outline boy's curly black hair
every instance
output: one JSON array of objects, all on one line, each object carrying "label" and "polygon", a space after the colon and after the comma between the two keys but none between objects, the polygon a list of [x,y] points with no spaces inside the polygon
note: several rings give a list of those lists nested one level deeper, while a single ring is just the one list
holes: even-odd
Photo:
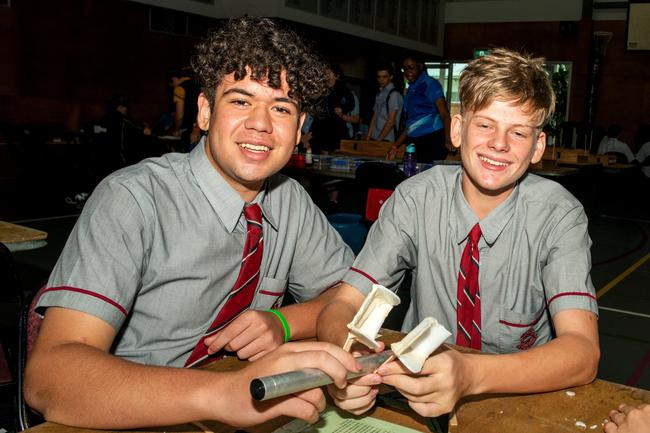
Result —
[{"label": "boy's curly black hair", "polygon": [[196,52],[191,61],[195,76],[212,107],[214,103],[216,90],[225,75],[235,72],[235,80],[240,80],[246,77],[246,66],[251,69],[251,78],[258,81],[268,79],[267,85],[278,90],[281,86],[280,72],[286,71],[286,80],[290,90],[288,96],[298,101],[301,112],[314,113],[319,103],[328,91],[325,71],[327,67],[319,55],[293,31],[282,27],[276,22],[267,18],[244,16],[230,19],[224,27],[211,33],[197,45]]}]

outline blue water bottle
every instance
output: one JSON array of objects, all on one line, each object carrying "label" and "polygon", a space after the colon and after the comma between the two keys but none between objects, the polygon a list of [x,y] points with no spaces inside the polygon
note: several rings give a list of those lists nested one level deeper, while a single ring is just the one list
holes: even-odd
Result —
[{"label": "blue water bottle", "polygon": [[409,177],[417,173],[417,162],[415,150],[415,145],[412,143],[406,147],[405,152],[403,158],[404,172],[408,178]]}]

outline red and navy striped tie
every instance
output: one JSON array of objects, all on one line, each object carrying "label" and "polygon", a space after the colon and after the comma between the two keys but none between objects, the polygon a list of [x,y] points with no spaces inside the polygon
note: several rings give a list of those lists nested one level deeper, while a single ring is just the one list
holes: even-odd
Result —
[{"label": "red and navy striped tie", "polygon": [[481,320],[480,293],[478,279],[480,265],[478,244],[481,234],[481,230],[478,222],[471,230],[468,236],[468,240],[462,255],[461,260],[458,277],[457,298],[457,331],[456,344],[481,350]]},{"label": "red and navy striped tie", "polygon": [[224,306],[218,313],[212,324],[201,338],[184,365],[189,368],[199,366],[206,362],[222,358],[224,356],[219,352],[208,356],[204,340],[226,326],[235,318],[249,307],[253,299],[258,284],[263,251],[262,211],[258,204],[254,204],[244,207],[244,213],[247,223],[247,235],[239,274]]}]

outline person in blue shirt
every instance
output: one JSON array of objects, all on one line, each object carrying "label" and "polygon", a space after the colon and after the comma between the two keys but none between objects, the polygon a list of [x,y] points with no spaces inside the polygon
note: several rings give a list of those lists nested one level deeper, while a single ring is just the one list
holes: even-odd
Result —
[{"label": "person in blue shirt", "polygon": [[451,118],[447,107],[442,87],[438,81],[432,78],[426,73],[423,61],[418,53],[410,53],[403,59],[403,68],[404,76],[409,85],[404,102],[404,114],[406,118],[406,126],[389,151],[387,159],[393,159],[397,152],[398,148],[404,144],[415,143],[418,161],[423,162],[431,162],[435,160],[444,160],[447,156],[449,150],[453,150],[450,137],[450,122]]}]

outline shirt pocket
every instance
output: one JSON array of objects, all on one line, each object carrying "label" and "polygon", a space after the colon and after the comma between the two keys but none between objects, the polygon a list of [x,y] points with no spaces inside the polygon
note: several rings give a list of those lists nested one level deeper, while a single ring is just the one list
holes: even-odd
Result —
[{"label": "shirt pocket", "polygon": [[500,353],[511,353],[526,350],[544,343],[551,339],[551,330],[546,315],[546,306],[543,304],[539,310],[531,313],[522,313],[505,308],[501,308],[498,326],[499,332],[499,347],[498,349]]},{"label": "shirt pocket", "polygon": [[282,301],[286,292],[288,280],[286,279],[277,279],[268,277],[264,277],[261,281],[254,299],[251,305],[251,309],[258,310],[262,310],[274,308],[278,308],[282,303]]}]

